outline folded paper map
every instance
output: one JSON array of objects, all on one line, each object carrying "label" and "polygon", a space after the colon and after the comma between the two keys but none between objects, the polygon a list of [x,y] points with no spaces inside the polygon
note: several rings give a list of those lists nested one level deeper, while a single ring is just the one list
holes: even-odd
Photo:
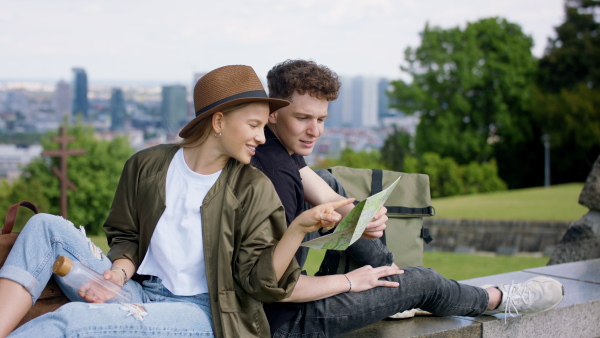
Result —
[{"label": "folded paper map", "polygon": [[399,178],[386,189],[372,196],[361,202],[353,208],[351,212],[347,214],[337,226],[333,233],[302,243],[301,246],[317,249],[344,250],[361,237],[366,227],[381,208],[397,184],[401,177],[397,177]]}]

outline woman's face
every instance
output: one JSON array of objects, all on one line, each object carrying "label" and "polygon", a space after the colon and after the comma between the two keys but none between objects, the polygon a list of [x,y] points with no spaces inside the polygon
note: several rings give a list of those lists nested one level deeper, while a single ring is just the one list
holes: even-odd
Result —
[{"label": "woman's face", "polygon": [[261,103],[255,102],[241,108],[225,114],[222,121],[221,143],[225,152],[230,156],[245,164],[250,163],[250,159],[255,153],[257,146],[265,142],[264,127],[268,120],[269,112],[269,107],[267,103]]}]

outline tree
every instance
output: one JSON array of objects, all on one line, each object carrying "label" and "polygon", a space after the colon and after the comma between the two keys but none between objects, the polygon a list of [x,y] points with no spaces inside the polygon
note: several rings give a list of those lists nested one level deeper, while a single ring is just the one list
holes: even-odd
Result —
[{"label": "tree", "polygon": [[555,28],[556,38],[549,38],[545,53],[539,62],[538,84],[543,91],[557,93],[564,89],[573,89],[578,83],[583,83],[590,88],[597,88],[600,84],[600,23],[596,22],[595,14],[600,8],[600,1],[594,0],[566,0],[565,5],[565,22]]},{"label": "tree", "polygon": [[[40,180],[32,179],[29,185],[22,180],[15,180],[10,184],[4,180],[0,181],[0,219],[4,220],[9,207],[19,201],[26,200],[33,201],[40,211],[49,210],[50,203],[39,188],[42,186]],[[26,208],[19,208],[13,231],[20,231],[30,217],[34,214]]]},{"label": "tree", "polygon": [[401,80],[393,82],[394,88],[391,96],[394,107],[409,114],[418,114],[420,118],[415,139],[415,149],[417,154],[432,152],[455,159],[460,164],[466,164],[472,161],[483,162],[491,160],[496,155],[495,146],[504,142],[511,144],[527,143],[536,137],[531,127],[531,115],[529,111],[536,65],[535,60],[531,53],[532,39],[524,34],[519,26],[500,18],[487,18],[467,25],[464,30],[459,28],[443,29],[427,25],[421,35],[421,44],[417,49],[407,48],[405,55],[408,66],[401,68],[413,78],[410,84]]},{"label": "tree", "polygon": [[572,89],[562,89],[559,93],[537,92],[537,104],[534,111],[539,125],[544,132],[550,136],[551,144],[551,178],[553,184],[585,181],[600,151],[600,88],[589,88],[585,83],[580,83]]},{"label": "tree", "polygon": [[[118,137],[110,141],[98,140],[94,138],[93,128],[79,124],[67,127],[69,136],[75,136],[75,141],[69,144],[69,148],[86,149],[86,154],[82,156],[72,156],[67,159],[68,171],[68,177],[76,187],[76,191],[68,191],[68,218],[76,225],[84,225],[89,234],[99,234],[102,230],[102,225],[108,213],[124,163],[135,152],[125,137]],[[20,193],[19,199],[28,199],[37,204],[41,211],[60,215],[60,195],[59,180],[52,172],[52,166],[59,166],[58,158],[39,157],[24,167],[22,177],[11,185],[12,194]],[[45,150],[55,150],[59,146],[50,140],[58,134],[53,132],[44,137],[42,143]]]},{"label": "tree", "polygon": [[389,169],[396,171],[404,171],[404,158],[407,156],[412,154],[411,148],[412,136],[407,132],[402,130],[398,130],[394,124],[394,130],[385,140],[381,150],[381,160]]},{"label": "tree", "polygon": [[544,55],[539,62],[538,87],[535,98],[534,112],[537,124],[543,133],[550,135],[551,145],[551,180],[553,184],[585,180],[594,161],[600,152],[600,23],[595,19],[600,13],[600,1],[588,0],[567,0],[565,4],[565,22],[556,28],[556,38],[550,39]]}]

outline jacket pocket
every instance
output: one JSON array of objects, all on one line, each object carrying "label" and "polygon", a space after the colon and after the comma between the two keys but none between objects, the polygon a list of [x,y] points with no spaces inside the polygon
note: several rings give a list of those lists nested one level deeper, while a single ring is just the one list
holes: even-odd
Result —
[{"label": "jacket pocket", "polygon": [[242,291],[219,291],[218,294],[220,310],[221,310],[221,323],[223,332],[225,337],[269,337],[269,325],[262,307],[262,303],[258,302]]},{"label": "jacket pocket", "polygon": [[234,312],[238,312],[242,311],[242,307],[239,301],[235,291],[219,291],[218,296],[219,294],[219,303],[221,312],[229,313]]}]

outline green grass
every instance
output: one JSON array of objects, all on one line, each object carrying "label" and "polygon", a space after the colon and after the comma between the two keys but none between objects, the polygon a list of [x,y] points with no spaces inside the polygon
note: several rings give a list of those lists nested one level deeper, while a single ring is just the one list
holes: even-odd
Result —
[{"label": "green grass", "polygon": [[99,236],[89,236],[92,241],[101,249],[104,254],[108,253],[109,247],[107,241],[106,236],[102,235],[97,235]]},{"label": "green grass", "polygon": [[[447,252],[424,252],[423,262],[423,266],[432,268],[447,278],[457,280],[463,280],[480,277],[522,270],[524,269],[545,266],[550,257],[537,257],[517,255],[515,256],[506,256],[490,254],[466,254]],[[310,276],[318,271],[319,266],[326,251],[310,249],[304,268]]]},{"label": "green grass", "polygon": [[423,266],[432,268],[447,278],[457,280],[462,280],[504,273],[518,271],[525,269],[544,266],[548,263],[549,257],[532,257],[516,255],[517,256],[490,255],[466,254],[443,252],[424,252]]},{"label": "green grass", "polygon": [[583,183],[571,183],[552,186],[548,188],[540,187],[463,196],[458,196],[432,199],[432,204],[436,210],[436,218],[465,219],[508,219],[531,220],[574,221],[582,217],[589,209],[578,204],[578,197],[583,187]]}]

